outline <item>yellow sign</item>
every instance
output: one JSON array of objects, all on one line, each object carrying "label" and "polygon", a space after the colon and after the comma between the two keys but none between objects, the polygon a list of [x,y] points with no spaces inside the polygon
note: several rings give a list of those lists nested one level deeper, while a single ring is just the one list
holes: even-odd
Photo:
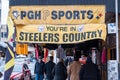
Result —
[{"label": "yellow sign", "polygon": [[18,26],[16,27],[17,31],[17,35],[16,40],[18,42],[23,42],[38,43],[48,43],[63,44],[76,43],[85,41],[95,39],[101,39],[105,40],[106,36],[106,25],[104,24],[87,24],[85,25],[32,25],[22,26]]},{"label": "yellow sign", "polygon": [[28,44],[18,44],[17,42],[16,47],[16,54],[18,54],[27,55],[28,53]]},{"label": "yellow sign", "polygon": [[30,7],[26,6],[12,6],[10,9],[10,15],[12,18],[15,24],[25,24],[23,25],[28,24],[49,24],[47,25],[51,24],[55,25],[56,24],[74,24],[72,25],[77,24],[94,23],[98,24],[96,23],[104,23],[105,21],[105,6],[103,5],[69,5],[59,6],[55,5],[53,6],[28,6]]}]

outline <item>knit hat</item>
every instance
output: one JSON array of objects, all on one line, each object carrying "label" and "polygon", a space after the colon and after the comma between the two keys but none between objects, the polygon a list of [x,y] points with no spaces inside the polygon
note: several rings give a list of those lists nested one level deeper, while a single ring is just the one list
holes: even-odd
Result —
[{"label": "knit hat", "polygon": [[74,60],[77,61],[78,61],[81,56],[81,54],[79,50],[77,50],[74,55]]}]

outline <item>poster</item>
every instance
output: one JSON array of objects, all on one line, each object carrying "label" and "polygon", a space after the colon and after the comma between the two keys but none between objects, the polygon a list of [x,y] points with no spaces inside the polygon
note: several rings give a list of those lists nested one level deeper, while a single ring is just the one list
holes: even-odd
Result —
[{"label": "poster", "polygon": [[108,80],[119,80],[118,77],[118,64],[117,60],[109,60],[107,63],[108,66],[107,67],[108,71],[107,69],[108,73]]}]

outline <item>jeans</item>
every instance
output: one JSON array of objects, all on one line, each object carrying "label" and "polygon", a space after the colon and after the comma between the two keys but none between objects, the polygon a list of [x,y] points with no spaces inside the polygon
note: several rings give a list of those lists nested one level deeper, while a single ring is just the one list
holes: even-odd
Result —
[{"label": "jeans", "polygon": [[35,75],[35,80],[43,80],[44,79],[44,75],[38,74]]}]

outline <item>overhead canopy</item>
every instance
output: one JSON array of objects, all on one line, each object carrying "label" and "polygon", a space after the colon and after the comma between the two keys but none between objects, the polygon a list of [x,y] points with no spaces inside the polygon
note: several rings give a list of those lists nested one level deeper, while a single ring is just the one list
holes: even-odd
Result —
[{"label": "overhead canopy", "polygon": [[[106,11],[109,12],[115,12],[115,0],[10,0],[10,6],[16,6],[20,5],[18,6],[29,5],[105,5],[106,7]],[[120,4],[119,6],[119,14],[120,12]],[[120,3],[120,0],[118,0],[118,3]]]},{"label": "overhead canopy", "polygon": [[82,25],[34,25],[18,26],[16,28],[17,32],[16,36],[17,35],[16,41],[19,42],[37,43],[46,43],[61,44],[69,44],[83,42],[88,40],[99,39],[105,40],[106,38],[106,25],[104,24],[86,24]]}]

